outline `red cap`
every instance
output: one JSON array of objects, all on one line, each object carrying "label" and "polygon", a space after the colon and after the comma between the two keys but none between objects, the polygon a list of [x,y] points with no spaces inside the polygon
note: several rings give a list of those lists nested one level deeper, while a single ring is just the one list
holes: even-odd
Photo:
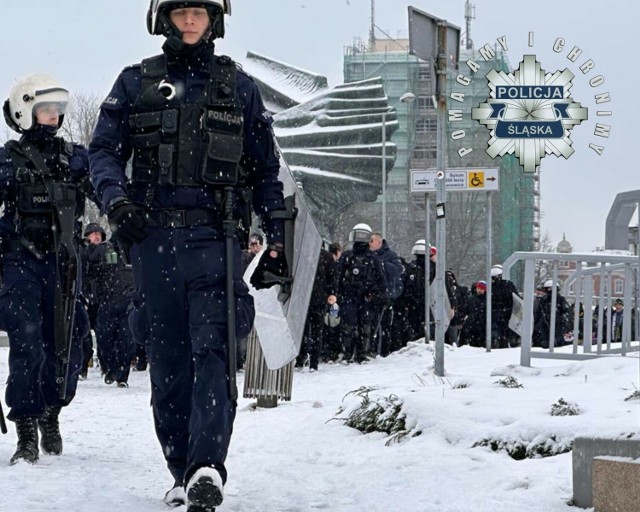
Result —
[{"label": "red cap", "polygon": [[482,290],[486,291],[487,287],[487,286],[486,282],[481,280],[476,283],[476,289]]},{"label": "red cap", "polygon": [[433,246],[430,245],[429,248],[429,252],[430,256],[436,255],[437,251],[437,248]]}]

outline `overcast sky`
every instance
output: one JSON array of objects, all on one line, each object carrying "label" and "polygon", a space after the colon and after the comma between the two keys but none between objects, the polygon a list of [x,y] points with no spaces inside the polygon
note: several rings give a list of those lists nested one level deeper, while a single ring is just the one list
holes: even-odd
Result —
[{"label": "overcast sky", "polygon": [[[639,48],[634,35],[640,31],[640,6],[635,0],[474,0],[476,19],[472,21],[471,35],[476,47],[495,43],[498,37],[507,36],[509,60],[515,67],[524,54],[535,54],[546,72],[568,68],[576,75],[571,97],[589,109],[589,120],[574,129],[572,135],[576,152],[567,160],[550,155],[541,163],[543,227],[556,245],[565,232],[575,251],[586,251],[604,245],[605,220],[616,193],[640,188],[640,175],[633,145],[638,144],[639,122],[638,94],[632,95],[640,77],[636,63]],[[163,37],[148,35],[145,24],[147,0],[2,0],[0,5],[3,33],[0,39],[3,72],[0,76],[0,96],[6,98],[14,79],[33,72],[50,72],[74,91],[106,95],[122,67],[159,52]],[[371,0],[232,0],[233,15],[227,19],[227,38],[219,44],[219,51],[240,60],[251,50],[327,76],[331,85],[342,83],[343,48],[358,38],[367,39],[371,12]],[[407,6],[411,5],[464,28],[464,0],[376,0],[376,25],[392,36],[407,37]],[[611,124],[611,135],[607,140],[593,135],[596,120]],[[595,108],[594,93],[610,92],[612,102]],[[575,64],[567,59],[568,49],[579,46],[584,52]],[[596,68],[584,76],[577,67],[589,58],[595,62]],[[557,55],[552,49],[557,36],[566,39],[566,49]],[[598,73],[605,78],[605,84],[594,89],[587,82]],[[606,148],[600,157],[588,147],[591,141]],[[595,110],[613,110],[611,118],[597,118]],[[530,31],[534,32],[534,47],[527,48],[527,38]]]}]

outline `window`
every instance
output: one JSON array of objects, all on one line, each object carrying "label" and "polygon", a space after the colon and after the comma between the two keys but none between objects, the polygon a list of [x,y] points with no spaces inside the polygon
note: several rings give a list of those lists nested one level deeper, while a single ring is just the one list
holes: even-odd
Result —
[{"label": "window", "polygon": [[617,295],[623,295],[624,291],[624,281],[621,279],[616,279],[614,283],[614,293]]},{"label": "window", "polygon": [[431,119],[420,119],[416,121],[416,133],[422,133],[437,132],[437,122],[435,118]]},{"label": "window", "polygon": [[425,146],[418,146],[414,148],[413,155],[413,159],[423,160],[427,160],[431,159],[435,160],[437,157],[437,153],[435,149],[431,149]]},{"label": "window", "polygon": [[434,108],[433,102],[431,96],[419,96],[418,101],[419,110],[423,111],[426,110],[433,110]]},{"label": "window", "polygon": [[431,72],[429,63],[424,65],[420,66],[418,70],[418,79],[421,80],[426,80],[431,78]]},{"label": "window", "polygon": [[559,268],[561,268],[565,269],[569,268],[570,264],[570,262],[568,261],[560,261],[559,264]]}]

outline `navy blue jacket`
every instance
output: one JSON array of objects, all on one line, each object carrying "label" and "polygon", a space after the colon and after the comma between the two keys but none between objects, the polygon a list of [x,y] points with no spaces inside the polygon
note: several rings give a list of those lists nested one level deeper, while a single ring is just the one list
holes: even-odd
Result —
[{"label": "navy blue jacket", "polygon": [[391,299],[396,299],[402,294],[403,288],[402,275],[405,269],[399,257],[389,246],[386,240],[382,240],[382,245],[375,253],[380,260],[386,277],[389,295]]},{"label": "navy blue jacket", "polygon": [[[7,201],[7,197],[13,200],[17,197],[17,184],[15,176],[16,170],[13,163],[4,147],[0,147],[0,203],[5,205],[4,213],[0,221],[0,237],[8,238],[12,238],[16,236],[16,226],[14,221],[16,212],[14,201]],[[82,146],[74,143],[72,155],[69,161],[70,174],[74,180],[81,184],[82,189],[86,192],[91,192],[88,181],[84,182],[88,178],[89,170],[89,162],[87,150]],[[43,149],[43,144],[53,143],[53,136],[49,139],[39,139],[33,140],[34,145],[39,149]],[[25,137],[30,138],[28,133]]]},{"label": "navy blue jacket", "polygon": [[[98,121],[89,150],[91,165],[91,180],[96,190],[103,213],[111,201],[119,197],[128,196],[125,168],[132,154],[130,139],[129,116],[141,89],[141,65],[137,64],[126,68],[121,72],[108,96],[102,104]],[[279,157],[271,129],[272,118],[266,111],[256,85],[250,77],[238,68],[235,76],[237,92],[244,110],[244,145],[241,163],[248,175],[247,182],[252,191],[253,210],[259,215],[276,210],[284,209],[282,185],[278,179],[279,169]],[[183,102],[195,102],[208,83],[213,50],[204,52],[190,59],[168,56],[168,74]],[[204,187],[180,187],[169,185],[161,185],[156,188],[153,207],[182,209],[197,208],[216,208],[216,203],[212,193]],[[271,242],[282,241],[282,222],[265,219],[263,224]],[[142,203],[142,198],[135,197],[134,201]]]}]

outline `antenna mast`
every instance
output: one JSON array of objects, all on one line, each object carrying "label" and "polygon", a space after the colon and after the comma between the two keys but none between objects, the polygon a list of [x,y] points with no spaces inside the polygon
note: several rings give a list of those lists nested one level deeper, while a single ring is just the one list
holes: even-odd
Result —
[{"label": "antenna mast", "polygon": [[465,50],[473,50],[473,41],[471,38],[471,20],[475,19],[475,5],[470,4],[470,0],[466,0],[465,5],[465,22],[466,26],[465,45]]}]

